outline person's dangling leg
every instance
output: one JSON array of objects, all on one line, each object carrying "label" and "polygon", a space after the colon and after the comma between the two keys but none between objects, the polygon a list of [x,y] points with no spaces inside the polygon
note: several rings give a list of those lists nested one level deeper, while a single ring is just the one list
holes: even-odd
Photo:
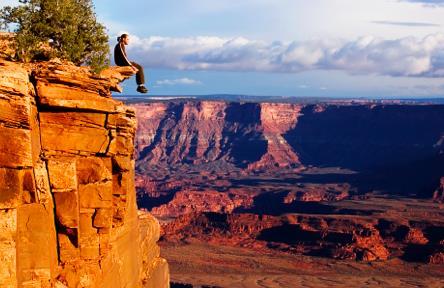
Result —
[{"label": "person's dangling leg", "polygon": [[132,62],[133,66],[135,66],[138,70],[137,74],[136,75],[136,81],[137,85],[144,85],[145,83],[144,73],[143,68],[142,66],[134,62]]},{"label": "person's dangling leg", "polygon": [[134,62],[131,62],[132,65],[138,69],[137,73],[136,74],[136,82],[138,86],[137,91],[141,93],[147,93],[148,91],[148,89],[144,86],[145,82],[144,71],[142,66]]}]

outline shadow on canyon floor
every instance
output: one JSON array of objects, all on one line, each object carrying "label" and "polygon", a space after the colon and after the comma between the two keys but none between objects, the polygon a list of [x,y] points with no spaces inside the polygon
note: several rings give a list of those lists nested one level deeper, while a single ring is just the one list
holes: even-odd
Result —
[{"label": "shadow on canyon floor", "polygon": [[[418,198],[430,198],[434,190],[439,184],[441,176],[444,174],[444,154],[440,154],[426,159],[413,161],[409,163],[364,169],[353,173],[324,173],[320,172],[316,173],[302,173],[293,178],[289,177],[283,178],[265,178],[259,177],[231,180],[233,187],[249,186],[254,187],[269,184],[296,185],[300,183],[324,184],[333,183],[348,183],[356,190],[356,194],[363,194],[374,191],[393,196],[408,196]],[[350,169],[347,167],[341,167],[341,169]]]},{"label": "shadow on canyon floor", "polygon": [[147,194],[143,193],[139,193],[139,191],[137,191],[138,195],[137,200],[138,207],[139,207],[150,210],[154,208],[154,207],[158,207],[167,204],[171,201],[172,201],[176,193],[180,189],[174,189],[168,192],[168,194],[157,196],[159,197],[151,197]]},{"label": "shadow on canyon floor", "polygon": [[250,213],[262,215],[263,214],[275,216],[279,216],[283,214],[291,213],[312,214],[326,215],[327,214],[354,215],[370,216],[375,213],[382,212],[379,210],[362,210],[343,208],[339,208],[329,205],[326,203],[315,202],[297,201],[290,203],[284,203],[285,192],[281,193],[266,193],[256,196],[252,208],[244,208],[240,207],[235,209],[233,213]]}]

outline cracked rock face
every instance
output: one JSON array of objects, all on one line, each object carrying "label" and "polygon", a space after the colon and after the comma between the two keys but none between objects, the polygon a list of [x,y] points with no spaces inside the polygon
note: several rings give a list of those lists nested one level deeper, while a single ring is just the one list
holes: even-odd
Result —
[{"label": "cracked rock face", "polygon": [[0,60],[0,260],[0,287],[168,287],[168,267],[166,261],[159,257],[159,249],[157,245],[159,225],[151,215],[143,215],[143,221],[139,221],[134,188],[134,138],[136,123],[134,110],[111,98],[110,90],[119,91],[118,83],[132,74],[124,68],[116,68],[105,71],[100,75],[92,75],[88,68],[53,62],[40,63],[25,67],[15,63]]}]

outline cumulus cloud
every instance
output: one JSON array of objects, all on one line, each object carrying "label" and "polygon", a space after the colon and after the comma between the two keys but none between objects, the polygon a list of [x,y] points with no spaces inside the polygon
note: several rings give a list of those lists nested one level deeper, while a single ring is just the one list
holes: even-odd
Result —
[{"label": "cumulus cloud", "polygon": [[146,67],[186,70],[243,71],[278,72],[295,73],[313,70],[340,70],[353,74],[373,74],[393,76],[438,77],[444,76],[444,34],[438,33],[422,38],[410,37],[392,40],[388,40],[369,36],[360,38],[353,41],[335,40],[320,40],[304,42],[271,42],[257,41],[244,38],[197,37],[181,38],[157,37],[142,38],[132,37],[132,43],[128,48],[130,58],[140,60]]},{"label": "cumulus cloud", "polygon": [[197,85],[202,84],[201,82],[193,79],[187,78],[182,78],[178,79],[172,79],[174,80],[167,79],[156,81],[156,84],[160,86],[164,85],[168,85],[172,86],[177,85]]}]

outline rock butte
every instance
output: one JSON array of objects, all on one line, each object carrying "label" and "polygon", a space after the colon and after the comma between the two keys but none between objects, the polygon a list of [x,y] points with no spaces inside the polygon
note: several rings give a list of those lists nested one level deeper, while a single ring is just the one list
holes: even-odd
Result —
[{"label": "rock butte", "polygon": [[133,74],[125,68],[111,68],[95,76],[86,68],[56,61],[40,63],[25,66],[0,59],[0,260],[0,287],[169,287],[169,274],[167,261],[160,257],[160,250],[157,244],[160,232],[160,225],[152,215],[137,210],[134,182],[134,138],[136,127],[135,112],[112,98],[110,90],[119,91],[118,83]]}]

